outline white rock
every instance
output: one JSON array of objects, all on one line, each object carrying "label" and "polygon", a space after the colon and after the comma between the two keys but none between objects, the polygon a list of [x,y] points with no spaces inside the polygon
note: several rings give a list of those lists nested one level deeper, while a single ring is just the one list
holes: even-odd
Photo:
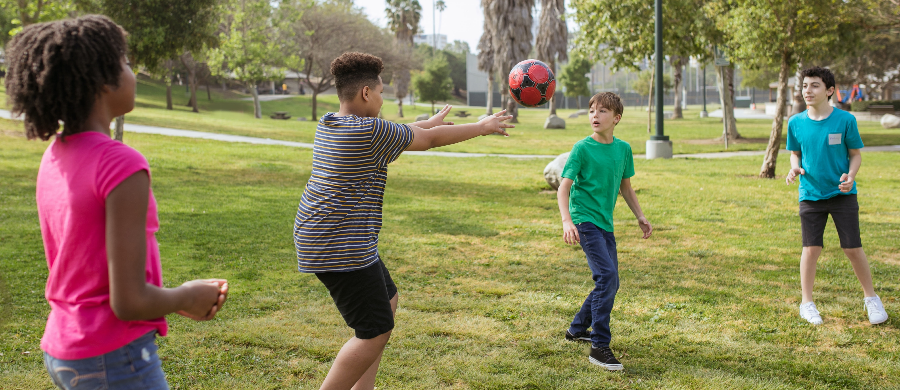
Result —
[{"label": "white rock", "polygon": [[548,164],[545,168],[543,173],[546,181],[554,190],[558,189],[561,179],[561,174],[568,158],[570,152],[567,152],[560,155]]},{"label": "white rock", "polygon": [[555,115],[550,115],[545,122],[544,127],[546,129],[565,129],[566,125],[565,120]]},{"label": "white rock", "polygon": [[572,119],[576,119],[580,116],[579,115],[578,113],[573,113],[568,116],[568,118]]},{"label": "white rock", "polygon": [[583,109],[576,111],[575,114],[582,115],[588,115],[589,113],[590,112],[586,109]]},{"label": "white rock", "polygon": [[482,114],[484,115],[480,115],[478,118],[479,121],[487,117],[488,116],[490,115],[488,114]]},{"label": "white rock", "polygon": [[419,114],[415,119],[415,121],[422,121],[427,120],[431,117],[427,114]]},{"label": "white rock", "polygon": [[900,117],[890,114],[886,114],[882,116],[882,117],[880,122],[883,128],[887,129],[894,128],[900,128]]}]

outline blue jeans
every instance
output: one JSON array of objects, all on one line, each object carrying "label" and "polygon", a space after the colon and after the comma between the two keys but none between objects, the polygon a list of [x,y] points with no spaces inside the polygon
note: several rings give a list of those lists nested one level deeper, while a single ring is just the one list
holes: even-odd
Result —
[{"label": "blue jeans", "polygon": [[591,271],[595,286],[586,299],[571,323],[570,331],[574,333],[584,331],[592,327],[591,336],[592,345],[596,348],[609,346],[611,339],[610,326],[610,315],[619,285],[617,252],[614,234],[599,228],[590,222],[584,222],[576,225],[582,248],[586,255],[588,265]]},{"label": "blue jeans", "polygon": [[158,347],[155,342],[156,331],[152,331],[124,346],[106,354],[94,357],[76,360],[67,360],[57,359],[44,352],[44,359],[45,366],[53,382],[58,388],[66,390],[91,389],[126,389],[169,390],[157,352]]}]

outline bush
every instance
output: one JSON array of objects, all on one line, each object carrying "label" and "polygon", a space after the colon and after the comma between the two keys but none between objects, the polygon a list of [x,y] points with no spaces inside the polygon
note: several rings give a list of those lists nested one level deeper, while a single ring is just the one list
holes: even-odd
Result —
[{"label": "bush", "polygon": [[893,105],[895,111],[900,111],[900,100],[894,100],[892,101],[855,101],[851,103],[851,111],[867,111],[869,106],[874,105]]}]

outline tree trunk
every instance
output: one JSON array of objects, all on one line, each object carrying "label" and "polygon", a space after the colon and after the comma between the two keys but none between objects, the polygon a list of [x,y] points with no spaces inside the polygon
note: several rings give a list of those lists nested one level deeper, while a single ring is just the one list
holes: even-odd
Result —
[{"label": "tree trunk", "polygon": [[402,98],[398,99],[398,109],[399,117],[402,118],[403,118],[403,105]]},{"label": "tree trunk", "polygon": [[172,80],[171,73],[167,73],[165,77],[166,91],[166,110],[173,110],[172,97]]},{"label": "tree trunk", "polygon": [[254,117],[259,120],[262,116],[261,113],[261,109],[258,91],[255,83],[248,83],[248,86],[251,92],[253,98],[254,110]]},{"label": "tree trunk", "polygon": [[802,88],[803,80],[801,76],[802,63],[798,62],[797,68],[795,76],[797,80],[793,89],[792,101],[792,105],[789,117],[797,114],[806,110],[806,106],[805,101],[802,96]]},{"label": "tree trunk", "polygon": [[486,95],[487,99],[486,106],[486,115],[493,115],[493,90],[492,92],[493,86],[493,78],[489,73],[488,80],[488,89]]},{"label": "tree trunk", "polygon": [[683,82],[683,72],[684,58],[680,56],[675,56],[672,63],[673,67],[674,90],[675,90],[673,115],[673,119],[683,119],[682,104],[682,91],[684,87]]},{"label": "tree trunk", "polygon": [[205,83],[208,100],[209,101],[211,101],[211,93],[209,83],[207,79],[205,82]]},{"label": "tree trunk", "polygon": [[778,83],[778,93],[776,101],[776,113],[764,159],[759,175],[760,178],[774,178],[778,154],[780,149],[784,117],[786,112],[786,90],[788,81],[789,61],[788,53],[782,54],[782,60]]},{"label": "tree trunk", "polygon": [[[882,88],[882,95],[881,100],[885,101],[889,101],[892,100],[893,84],[892,82],[887,82]],[[831,98],[834,99],[834,97]]]},{"label": "tree trunk", "polygon": [[186,52],[180,56],[180,60],[187,70],[188,81],[188,85],[190,93],[190,99],[188,103],[188,106],[192,107],[192,112],[199,113],[196,96],[197,83],[196,70],[197,64],[194,60],[190,52]]},{"label": "tree trunk", "polygon": [[[556,109],[556,105],[555,92],[554,90],[554,96],[550,96],[549,101],[549,108],[550,112],[549,115],[557,115]],[[551,59],[550,63],[548,64],[550,68],[551,69],[555,71],[556,67],[556,63],[555,59]]]},{"label": "tree trunk", "polygon": [[520,123],[517,119],[518,112],[517,111],[517,103],[514,99],[510,98],[509,100],[508,98],[507,109],[507,115],[512,115],[512,118],[507,122],[512,123]]},{"label": "tree trunk", "polygon": [[311,120],[317,120],[318,116],[317,115],[317,98],[318,92],[317,88],[311,88],[312,90],[312,107]]},{"label": "tree trunk", "polygon": [[124,125],[124,114],[123,116],[119,116],[115,118],[115,129],[114,134],[115,140],[122,142],[123,141]]},{"label": "tree trunk", "polygon": [[733,84],[734,76],[734,70],[733,66],[724,66],[726,67],[716,66],[717,76],[717,85],[720,97],[720,103],[722,106],[723,116],[723,120],[725,124],[725,132],[728,140],[743,138],[738,132],[736,126],[736,120],[734,116],[734,88]]}]

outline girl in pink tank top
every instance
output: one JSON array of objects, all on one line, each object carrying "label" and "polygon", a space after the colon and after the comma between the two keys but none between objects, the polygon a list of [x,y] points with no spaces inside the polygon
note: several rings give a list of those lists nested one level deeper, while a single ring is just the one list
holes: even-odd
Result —
[{"label": "girl in pink tank top", "polygon": [[[158,230],[157,205],[150,187],[151,177],[148,162],[138,151],[110,138],[111,119],[131,111],[134,107],[136,79],[127,63],[125,31],[105,16],[92,16],[31,25],[15,36],[7,47],[8,72],[6,86],[14,114],[23,114],[27,138],[53,139],[43,156],[37,179],[37,206],[49,272],[45,294],[51,309],[41,344],[47,368],[53,382],[63,389],[90,388],[154,389],[167,387],[156,352],[155,334],[167,334],[166,314],[177,313],[199,321],[212,319],[227,299],[227,281],[220,279],[193,280],[175,288],[163,288],[159,252],[154,233]],[[58,133],[60,121],[65,125]]]}]

